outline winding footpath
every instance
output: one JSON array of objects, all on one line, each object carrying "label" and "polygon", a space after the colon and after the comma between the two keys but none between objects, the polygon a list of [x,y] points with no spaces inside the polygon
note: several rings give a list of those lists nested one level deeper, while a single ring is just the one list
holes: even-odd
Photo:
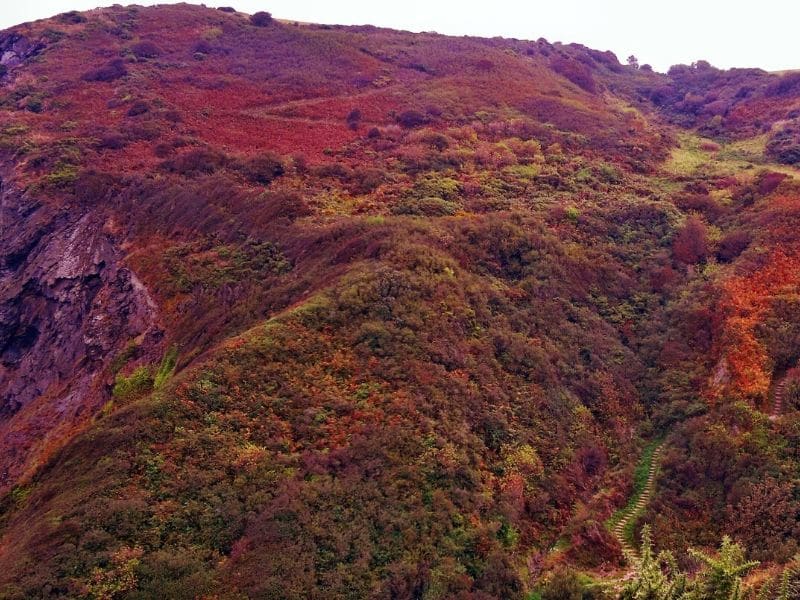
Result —
[{"label": "winding footpath", "polygon": [[648,504],[653,494],[655,483],[655,479],[658,469],[661,453],[664,446],[664,442],[661,442],[651,456],[647,479],[639,497],[633,505],[626,507],[625,512],[612,528],[611,532],[618,541],[628,564],[632,564],[639,559],[639,553],[637,549],[625,536],[625,529],[641,512]]}]

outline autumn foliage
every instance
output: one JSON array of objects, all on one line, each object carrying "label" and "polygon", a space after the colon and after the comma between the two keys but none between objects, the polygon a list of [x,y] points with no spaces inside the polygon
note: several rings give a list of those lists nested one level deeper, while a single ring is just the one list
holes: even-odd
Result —
[{"label": "autumn foliage", "polygon": [[[775,389],[800,359],[800,187],[786,157],[794,142],[789,106],[799,98],[794,80],[749,69],[720,70],[701,60],[666,73],[621,66],[614,55],[571,44],[417,34],[376,28],[284,23],[268,14],[168,4],[155,8],[117,6],[25,25],[0,34],[0,48],[22,58],[0,76],[0,144],[4,195],[31,200],[0,237],[12,250],[0,258],[1,293],[22,299],[0,306],[0,393],[34,343],[52,290],[74,289],[83,306],[98,308],[120,299],[119,314],[134,320],[136,307],[121,301],[139,292],[157,323],[150,335],[124,336],[97,321],[113,339],[112,352],[73,357],[53,347],[69,366],[29,405],[0,402],[0,596],[11,598],[521,598],[603,597],[593,579],[619,580],[626,558],[607,525],[635,491],[638,456],[655,440],[666,440],[651,502],[631,522],[633,540],[648,521],[662,549],[711,548],[727,533],[764,563],[787,564],[797,549],[797,392],[791,387],[784,414],[768,416]],[[114,261],[122,274],[109,284],[35,266],[50,231],[69,223],[108,252],[92,266]],[[679,569],[697,569],[684,557]]]}]

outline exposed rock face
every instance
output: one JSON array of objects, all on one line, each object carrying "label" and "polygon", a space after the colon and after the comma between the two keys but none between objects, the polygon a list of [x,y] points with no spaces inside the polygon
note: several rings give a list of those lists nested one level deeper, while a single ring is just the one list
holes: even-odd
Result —
[{"label": "exposed rock face", "polygon": [[48,450],[58,446],[59,439],[85,422],[109,398],[112,380],[107,366],[130,341],[137,340],[141,355],[157,354],[161,336],[154,303],[135,275],[121,264],[123,255],[105,224],[103,210],[88,212],[75,207],[58,209],[40,203],[8,184],[0,186],[0,466],[0,490],[13,483],[27,468],[46,457]]},{"label": "exposed rock face", "polygon": [[11,33],[4,36],[0,37],[0,65],[8,68],[12,68],[19,65],[29,58],[41,52],[45,48],[45,44],[43,40],[33,41],[18,33]]}]

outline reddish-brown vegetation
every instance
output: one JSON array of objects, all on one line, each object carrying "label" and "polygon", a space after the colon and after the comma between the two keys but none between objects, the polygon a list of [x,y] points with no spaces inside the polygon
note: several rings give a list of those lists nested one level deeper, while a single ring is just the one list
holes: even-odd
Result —
[{"label": "reddish-brown vegetation", "polygon": [[[524,598],[546,581],[545,596],[580,584],[552,573],[567,563],[597,573],[613,571],[624,557],[603,524],[625,501],[644,440],[670,432],[648,519],[663,547],[715,546],[720,532],[736,535],[760,560],[785,562],[796,549],[797,416],[791,411],[771,422],[761,414],[775,380],[799,360],[800,189],[786,173],[743,169],[729,176],[667,175],[661,167],[677,134],[663,118],[719,136],[699,149],[722,156],[726,138],[760,133],[781,120],[798,96],[794,78],[750,70],[721,71],[702,61],[660,74],[577,45],[404,33],[375,28],[287,24],[261,14],[172,5],[153,8],[117,6],[17,27],[0,35],[0,50],[14,55],[0,79],[0,138],[3,196],[0,272],[0,387],[14,401],[1,401],[0,597],[229,597]],[[784,123],[766,147],[774,158],[790,164],[795,125]],[[35,356],[49,367],[40,375],[25,362]]]}]

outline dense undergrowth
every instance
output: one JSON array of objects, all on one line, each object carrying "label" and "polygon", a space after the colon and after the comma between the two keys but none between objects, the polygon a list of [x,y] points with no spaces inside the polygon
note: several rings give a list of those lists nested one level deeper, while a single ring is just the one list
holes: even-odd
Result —
[{"label": "dense undergrowth", "polygon": [[670,549],[699,590],[703,580],[686,547],[716,548],[727,533],[760,563],[742,593],[778,588],[779,571],[800,549],[799,422],[794,403],[775,421],[767,417],[771,387],[798,360],[798,187],[789,121],[800,97],[791,79],[754,70],[723,72],[701,62],[662,74],[619,64],[613,55],[571,45],[285,23],[197,7],[165,6],[154,9],[116,7],[20,26],[11,34],[41,41],[42,47],[0,77],[0,146],[15,166],[10,183],[65,216],[96,214],[156,304],[164,335],[161,362],[139,351],[140,340],[120,339],[116,356],[108,357],[101,407],[6,491],[0,502],[0,596],[10,598],[563,598],[609,597],[625,561],[605,522],[641,492],[653,441],[667,435],[652,502],[631,526],[651,525],[657,549]]}]

